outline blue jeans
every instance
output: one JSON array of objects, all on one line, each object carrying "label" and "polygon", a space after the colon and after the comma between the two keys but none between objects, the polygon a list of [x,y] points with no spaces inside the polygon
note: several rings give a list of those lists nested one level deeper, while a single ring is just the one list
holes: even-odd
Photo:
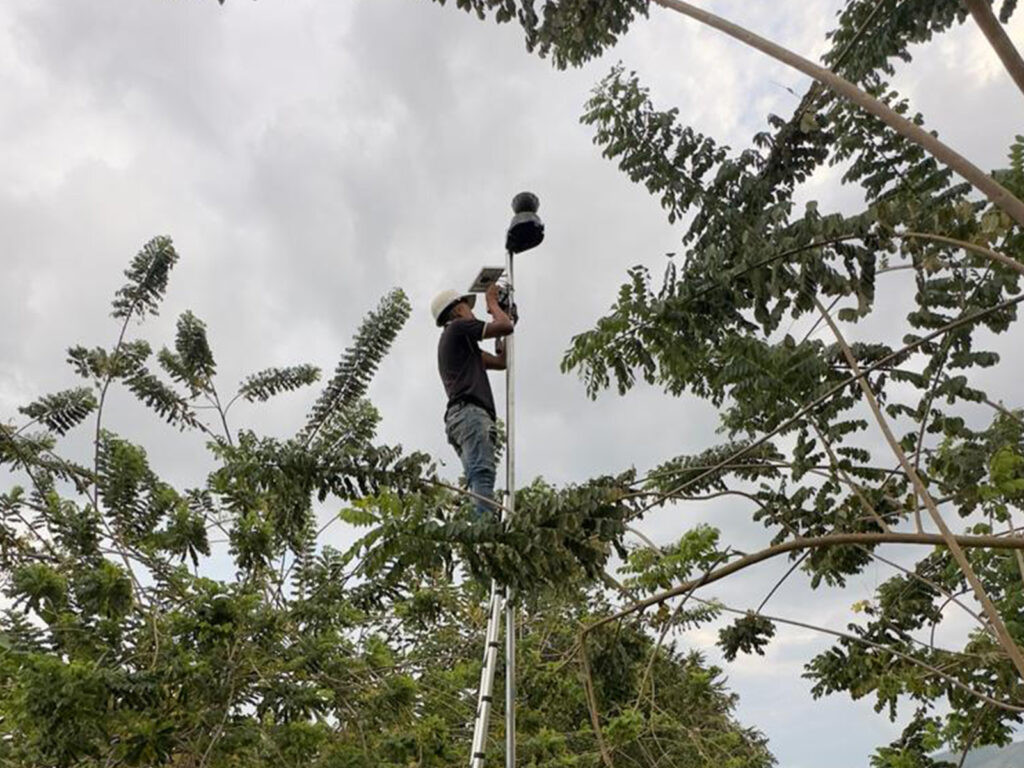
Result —
[{"label": "blue jeans", "polygon": [[[451,407],[445,415],[446,432],[449,443],[454,447],[462,462],[469,490],[481,497],[492,499],[496,475],[495,445],[496,441],[496,430],[495,421],[485,409],[473,403],[460,403]],[[499,519],[495,508],[482,499],[475,499],[474,515],[476,519]]]}]

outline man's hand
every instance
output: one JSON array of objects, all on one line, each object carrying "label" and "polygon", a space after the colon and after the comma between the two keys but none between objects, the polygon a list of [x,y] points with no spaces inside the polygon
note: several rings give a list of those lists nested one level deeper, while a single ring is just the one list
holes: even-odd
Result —
[{"label": "man's hand", "polygon": [[498,300],[498,287],[497,283],[493,283],[485,290],[485,299],[487,312],[493,316],[496,311],[500,311]]},{"label": "man's hand", "polygon": [[498,288],[497,284],[492,283],[485,292],[487,311],[492,317],[492,321],[486,324],[483,333],[483,338],[492,338],[506,336],[512,333],[514,329],[513,323],[498,303]]},{"label": "man's hand", "polygon": [[481,355],[483,360],[485,369],[492,370],[506,370],[507,364],[505,341],[504,337],[495,337],[495,354],[491,354],[481,350]]}]

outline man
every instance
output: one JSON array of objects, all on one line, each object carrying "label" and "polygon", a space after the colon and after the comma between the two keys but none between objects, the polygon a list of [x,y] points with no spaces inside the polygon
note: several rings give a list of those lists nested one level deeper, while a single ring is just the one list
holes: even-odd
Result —
[{"label": "man", "polygon": [[[485,500],[492,498],[496,474],[495,444],[496,440],[495,407],[486,370],[505,370],[506,360],[503,338],[513,332],[513,322],[498,304],[497,286],[492,284],[485,293],[486,309],[493,319],[486,323],[476,318],[472,310],[476,296],[451,290],[442,291],[432,302],[431,309],[437,325],[443,327],[438,346],[438,368],[448,399],[445,417],[446,435],[461,459],[470,491],[475,495],[475,515],[476,519],[497,518],[493,506]],[[479,342],[487,338],[497,338],[496,355],[480,350]]]}]

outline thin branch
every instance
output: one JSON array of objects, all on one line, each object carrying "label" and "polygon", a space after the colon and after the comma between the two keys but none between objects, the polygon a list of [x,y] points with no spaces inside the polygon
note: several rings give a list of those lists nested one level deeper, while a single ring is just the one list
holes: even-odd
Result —
[{"label": "thin branch", "polygon": [[[231,711],[236,690],[236,683],[233,677],[237,670],[237,666],[230,669],[228,673],[229,683],[229,691],[227,701],[225,701],[225,706],[223,716],[217,726],[198,765],[198,768],[204,768],[206,765],[215,746],[222,736],[227,724]],[[230,666],[233,663],[235,654],[238,649],[239,640],[232,647],[227,662]]]},{"label": "thin branch", "polygon": [[[658,654],[670,629],[690,598],[701,582],[697,582],[693,588],[685,594],[682,600],[676,607],[672,613],[665,621],[656,643],[652,649],[645,670],[638,687],[637,700],[637,706],[644,693],[647,682],[651,675]],[[730,556],[731,552],[727,551],[720,554],[705,570],[705,577]],[[655,547],[654,551],[660,557],[664,556],[661,550]],[[654,699],[653,681],[652,683],[652,702]]]},{"label": "thin branch", "polygon": [[[998,700],[969,686],[928,663],[888,646],[876,643],[865,638],[812,624],[774,616],[762,615],[763,618],[773,622],[799,627],[871,647],[877,650],[894,655],[910,663],[923,668],[973,696],[993,706],[1012,712],[1024,712],[1024,707]],[[725,612],[747,616],[750,612],[725,605],[695,597],[695,601],[711,605]]]},{"label": "thin branch", "polygon": [[[935,234],[912,231],[883,233],[885,237],[893,240],[916,239],[930,240],[984,255],[992,260],[1024,273],[1024,265],[1008,256],[978,244]],[[865,240],[866,234],[846,234],[812,242],[777,253],[746,266],[727,277],[728,281],[741,277],[759,268],[813,249],[822,248],[855,240]],[[687,298],[688,302],[695,301],[727,283],[716,283],[706,286]],[[817,325],[817,321],[804,339],[809,337]],[[916,265],[907,265],[906,268],[918,269]],[[844,297],[838,296],[836,301]]]},{"label": "thin branch", "polygon": [[884,532],[892,531],[890,526],[870,503],[864,494],[863,489],[850,478],[847,472],[843,469],[839,460],[826,436],[814,420],[811,425],[821,441],[838,476],[836,480],[842,478],[851,489],[865,512],[880,528]]},{"label": "thin branch", "polygon": [[[971,565],[957,539],[948,526],[916,469],[910,462],[892,431],[866,378],[862,376],[858,382],[876,421],[886,440],[941,533],[941,537],[973,590],[996,634],[1000,644],[1012,661],[1020,676],[1024,679],[1024,655],[1008,630],[1000,614]],[[816,296],[814,301],[817,308],[824,316],[850,366],[856,373],[860,373],[859,365],[837,324]]]},{"label": "thin branch", "polygon": [[1024,424],[1024,418],[1017,412],[1011,410],[999,403],[996,403],[984,396],[980,402],[981,402],[999,413],[1020,423]]},{"label": "thin branch", "polygon": [[922,147],[965,179],[1020,224],[1024,227],[1024,203],[1004,187],[964,157],[923,129],[839,75],[798,55],[787,49],[726,20],[681,0],[653,0],[658,4],[712,27],[804,73],[881,120],[902,136]]},{"label": "thin branch", "polygon": [[606,768],[614,768],[614,763],[603,738],[598,707],[594,690],[593,681],[585,639],[581,636],[579,648],[580,661],[584,687],[590,718],[601,756]]},{"label": "thin branch", "polygon": [[[704,464],[706,465],[690,465],[676,468],[650,472],[639,478],[633,485],[658,478],[664,478],[679,475],[690,471],[714,469],[719,472],[722,468],[720,464],[716,465]],[[766,462],[760,463],[730,463],[725,469],[732,471],[762,469],[766,470],[793,469],[793,462],[778,461]],[[859,466],[858,469],[882,474],[895,475],[900,473],[900,468],[891,469],[887,467]],[[821,464],[806,467],[806,471],[828,477],[828,473],[832,468],[828,465]],[[748,495],[738,491],[730,490],[706,496],[699,496],[687,497],[696,500],[703,500],[734,493]],[[651,495],[653,492],[642,492],[635,495]],[[750,496],[752,500],[757,501],[756,497]],[[1022,421],[1020,417],[1015,417]]]},{"label": "thin branch", "polygon": [[904,231],[900,236],[906,238],[920,239],[937,242],[970,251],[987,257],[1024,275],[1024,264],[1011,257],[979,244],[935,234],[912,231]]},{"label": "thin branch", "polygon": [[[924,407],[921,411],[921,424],[914,454],[914,470],[920,474],[920,464],[922,456],[926,431],[931,417],[931,411],[937,391],[939,380],[943,377],[952,344],[952,337],[946,337],[942,343],[939,362],[928,388]],[[990,264],[982,279],[973,290],[969,299],[962,299],[961,308],[963,314],[991,273],[992,265]],[[923,526],[920,512],[921,500],[919,495],[915,492],[913,513],[917,532],[923,532]],[[945,381],[950,377],[946,376]]]},{"label": "thin branch", "polygon": [[[828,93],[824,86],[818,81],[813,81],[801,100],[799,105],[785,127],[775,133],[776,137],[780,136],[786,129],[791,130],[798,127],[805,114],[815,112],[822,107],[825,101],[818,98]],[[837,56],[833,65],[833,70],[838,71],[840,67],[861,41],[886,4],[886,0],[877,0],[876,4],[864,21]],[[783,142],[773,141],[771,151],[764,165],[767,168],[772,168],[778,163],[780,154],[787,148]]]},{"label": "thin branch", "polygon": [[222,408],[219,396],[215,387],[212,381],[208,381],[212,395],[213,402],[219,415],[228,445],[234,447],[231,431],[228,425],[226,417],[226,408]]},{"label": "thin branch", "polygon": [[874,559],[902,572],[908,576],[918,580],[934,589],[940,594],[947,598],[945,605],[952,603],[960,607],[985,629],[989,629],[987,622],[966,604],[939,584],[928,578],[899,564],[881,556],[865,547],[860,548]]},{"label": "thin branch", "polygon": [[971,730],[965,742],[958,764],[958,768],[963,768],[966,759],[972,748],[980,726],[982,718],[985,713],[985,707],[979,708],[979,710],[972,725]]},{"label": "thin branch", "polygon": [[[921,423],[916,442],[916,447],[914,455],[914,468],[916,472],[920,473],[920,463],[923,451],[925,436],[931,413],[932,406],[939,382],[942,378],[951,345],[952,336],[943,340],[939,363],[929,384],[921,414]],[[920,512],[921,498],[915,491],[913,512],[916,530],[920,532],[924,531]]]},{"label": "thin branch", "polygon": [[240,392],[234,395],[224,408],[225,417],[237,400],[242,397],[242,393]]},{"label": "thin branch", "polygon": [[760,614],[765,606],[781,587],[805,560],[810,554],[809,550],[800,556],[787,571],[777,582],[767,594],[757,608],[756,613]]},{"label": "thin branch", "polygon": [[[100,523],[110,539],[111,544],[121,557],[136,591],[141,597],[143,589],[132,567],[128,556],[117,539],[100,510],[99,499],[99,457],[102,432],[102,418],[108,390],[114,379],[114,365],[124,343],[130,321],[141,305],[143,299],[139,298],[128,308],[113,351],[109,359],[111,366],[102,382],[101,392],[97,407],[94,441],[92,488],[92,505],[98,514]],[[155,258],[146,273],[143,283],[151,277],[156,264]]]},{"label": "thin branch", "polygon": [[[950,593],[948,596],[938,608],[938,614],[943,614],[947,606],[956,601],[961,597],[965,596],[970,592],[970,588],[960,591],[954,594]],[[937,622],[933,622],[931,626],[929,643],[930,647],[934,648],[936,631],[938,626]],[[982,621],[982,625],[989,631],[991,630],[986,623]]]},{"label": "thin branch", "polygon": [[[100,511],[99,498],[99,459],[102,431],[102,417],[107,394],[114,377],[113,371],[109,371],[103,382],[97,409],[94,442],[92,489],[92,500],[93,508],[97,511],[100,524],[109,538],[112,546],[119,555],[137,592],[141,596],[143,590],[140,582],[132,567],[128,556],[122,547],[104,516]],[[135,311],[135,305],[129,311],[121,328],[118,339],[110,359],[115,362],[123,344],[129,323]]]},{"label": "thin branch", "polygon": [[[793,539],[742,557],[698,579],[693,579],[634,603],[587,626],[587,632],[686,593],[696,585],[701,586],[712,583],[757,564],[792,551],[834,546],[853,545],[903,544],[933,546],[943,546],[947,543],[943,536],[936,534],[902,533],[841,533],[818,537]],[[983,536],[955,536],[956,543],[961,547],[1024,550],[1024,536],[987,535]]]},{"label": "thin branch", "polygon": [[635,535],[651,550],[661,555],[661,549],[648,537],[638,529],[633,526],[626,526],[626,531]]},{"label": "thin branch", "polygon": [[[816,331],[820,324],[821,320],[818,317],[811,326],[811,327],[804,335],[797,346],[799,347],[806,343],[813,335]],[[840,294],[833,299],[829,306],[830,310],[835,307],[835,305],[845,297]],[[913,265],[908,265],[908,268],[913,268]],[[886,270],[879,270],[878,273],[885,271]],[[796,323],[795,317],[793,323]]]},{"label": "thin branch", "polygon": [[725,490],[706,494],[698,495],[671,493],[662,493],[655,490],[637,490],[623,496],[622,501],[638,498],[656,497],[663,502],[669,499],[676,501],[707,501],[728,496],[739,496],[747,499],[757,504],[759,508],[763,510],[767,509],[766,504],[754,495],[748,492],[734,489]]},{"label": "thin branch", "polygon": [[474,500],[483,502],[496,510],[503,512],[507,516],[512,515],[509,509],[494,498],[487,497],[465,489],[431,478],[424,478],[424,482],[444,488],[453,492],[470,498]]}]

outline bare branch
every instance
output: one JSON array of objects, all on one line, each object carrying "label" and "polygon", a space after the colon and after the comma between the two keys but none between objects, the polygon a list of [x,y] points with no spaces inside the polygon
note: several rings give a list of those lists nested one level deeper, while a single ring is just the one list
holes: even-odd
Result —
[{"label": "bare branch", "polygon": [[[599,627],[686,593],[695,588],[715,582],[754,565],[792,551],[834,546],[853,545],[903,544],[933,546],[943,546],[947,543],[943,536],[936,534],[906,533],[841,533],[818,537],[793,539],[742,557],[697,579],[693,579],[629,605],[617,612],[588,625],[583,632],[589,632]],[[1016,550],[1024,550],[1024,536],[990,536],[953,536],[957,544],[964,548],[986,548]]]},{"label": "bare branch", "polygon": [[990,0],[963,0],[978,26],[1000,59],[1009,74],[1023,94],[1024,92],[1024,61],[1000,22],[992,11]]}]

